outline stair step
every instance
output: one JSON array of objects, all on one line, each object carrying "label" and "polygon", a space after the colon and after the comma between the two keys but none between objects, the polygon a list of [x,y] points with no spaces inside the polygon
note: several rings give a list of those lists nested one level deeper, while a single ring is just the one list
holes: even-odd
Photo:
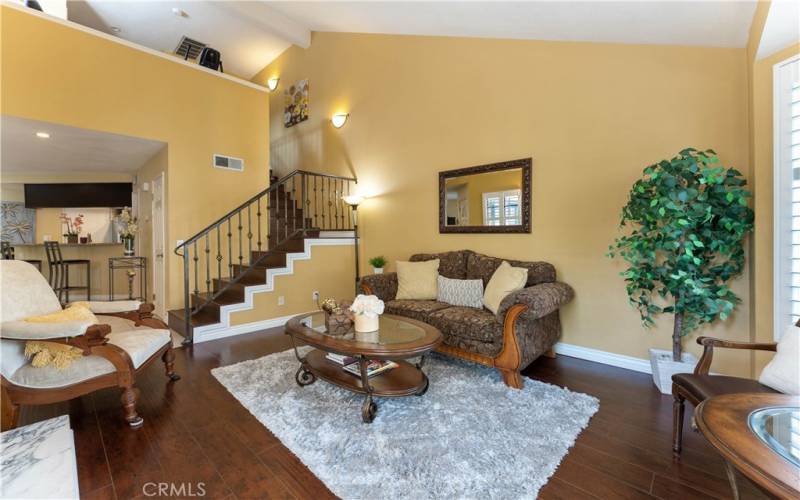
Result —
[{"label": "stair step", "polygon": [[270,236],[268,243],[270,249],[278,250],[291,253],[302,252],[305,250],[304,238],[291,238],[287,240],[279,239],[276,237]]},{"label": "stair step", "polygon": [[[190,328],[192,328],[217,323],[219,322],[218,311],[210,311],[205,308],[192,316],[190,322]],[[189,336],[185,329],[184,315],[185,313],[184,309],[168,310],[168,324],[170,328],[185,336]]]},{"label": "stair step", "polygon": [[[286,252],[274,250],[268,251],[251,251],[251,262],[254,262],[264,257],[263,261],[259,263],[258,268],[276,268],[285,267],[286,263]],[[239,266],[234,264],[234,273],[238,273]]]},{"label": "stair step", "polygon": [[247,285],[239,282],[231,284],[229,278],[217,279],[216,278],[212,280],[212,289],[215,291],[219,290],[223,288],[228,288],[219,296],[225,298],[221,300],[229,300],[233,301],[244,302],[245,288]]}]

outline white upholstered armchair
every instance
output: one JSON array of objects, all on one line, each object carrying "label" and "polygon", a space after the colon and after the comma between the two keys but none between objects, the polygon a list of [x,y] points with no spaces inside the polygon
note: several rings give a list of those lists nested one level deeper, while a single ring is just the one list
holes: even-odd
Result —
[{"label": "white upholstered armchair", "polygon": [[[0,260],[0,366],[2,397],[2,430],[16,427],[20,405],[47,404],[71,399],[103,388],[117,386],[122,389],[121,400],[125,419],[131,427],[142,426],[143,420],[136,411],[135,374],[160,356],[165,364],[166,374],[171,381],[180,379],[173,369],[174,357],[169,329],[162,321],[152,316],[153,306],[135,301],[88,302],[88,306],[97,317],[99,323],[87,320],[52,323],[34,323],[23,321],[29,317],[48,314],[61,310],[61,304],[46,280],[34,266],[23,261]],[[53,366],[35,367],[25,357],[25,343],[35,340],[71,345],[83,351],[83,355],[62,370]]]}]

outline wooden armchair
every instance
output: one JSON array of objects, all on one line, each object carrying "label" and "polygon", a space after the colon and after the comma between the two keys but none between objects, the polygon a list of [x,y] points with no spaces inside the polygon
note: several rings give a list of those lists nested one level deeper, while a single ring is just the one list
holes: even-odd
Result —
[{"label": "wooden armchair", "polygon": [[[28,317],[52,313],[61,309],[61,304],[43,276],[32,265],[22,261],[2,260],[0,264],[0,356],[0,389],[2,393],[2,431],[16,426],[20,405],[39,405],[68,400],[103,388],[117,386],[122,389],[121,400],[125,419],[131,427],[140,427],[144,421],[136,411],[137,393],[135,387],[135,375],[159,357],[165,364],[166,374],[172,382],[181,378],[174,373],[171,335],[166,324],[152,315],[153,306],[135,301],[88,302],[89,307],[96,315],[101,324],[94,324],[90,321],[71,321],[55,323],[30,323],[23,320]],[[70,345],[81,349],[84,355],[63,370],[50,366],[38,368],[31,366],[24,355],[25,343],[34,340],[53,342]]]},{"label": "wooden armchair", "polygon": [[776,351],[778,343],[754,343],[730,341],[707,337],[698,337],[697,342],[704,347],[703,353],[692,374],[682,373],[673,375],[672,391],[673,395],[673,452],[677,457],[681,452],[685,401],[688,400],[695,407],[703,401],[714,396],[736,393],[774,393],[778,392],[754,380],[745,378],[709,374],[714,348],[726,348],[771,351]]}]

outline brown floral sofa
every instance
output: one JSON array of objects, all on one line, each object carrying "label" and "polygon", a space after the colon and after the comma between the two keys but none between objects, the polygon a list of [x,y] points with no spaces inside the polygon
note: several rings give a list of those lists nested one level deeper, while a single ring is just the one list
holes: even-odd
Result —
[{"label": "brown floral sofa", "polygon": [[569,285],[557,282],[555,269],[550,263],[517,261],[487,256],[468,250],[462,250],[435,254],[418,254],[411,256],[410,261],[424,261],[440,258],[439,275],[455,279],[482,279],[485,287],[499,265],[505,260],[515,267],[524,267],[529,270],[526,287],[507,296],[502,302],[496,315],[489,310],[455,306],[433,300],[395,300],[398,285],[396,273],[377,274],[363,277],[360,285],[363,292],[376,295],[386,303],[385,313],[415,318],[438,328],[443,333],[443,342],[437,350],[445,354],[480,363],[498,369],[507,385],[518,389],[524,386],[519,372],[542,354],[554,356],[552,349],[562,333],[558,309],[574,297],[574,291]]}]

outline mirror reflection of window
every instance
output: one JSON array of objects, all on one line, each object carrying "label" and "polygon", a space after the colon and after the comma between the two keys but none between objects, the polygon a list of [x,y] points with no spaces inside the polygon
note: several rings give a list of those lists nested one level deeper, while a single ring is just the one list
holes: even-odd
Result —
[{"label": "mirror reflection of window", "polygon": [[520,205],[521,193],[519,189],[504,191],[483,193],[483,225],[490,226],[521,225],[521,209]]}]

